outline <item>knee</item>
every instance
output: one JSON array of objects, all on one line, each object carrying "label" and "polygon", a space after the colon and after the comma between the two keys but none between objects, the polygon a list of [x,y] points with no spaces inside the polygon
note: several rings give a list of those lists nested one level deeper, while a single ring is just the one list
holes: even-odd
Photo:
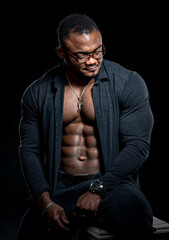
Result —
[{"label": "knee", "polygon": [[127,184],[123,184],[109,193],[103,200],[103,202],[100,209],[100,218],[110,226],[110,229],[112,229],[112,226],[116,226],[113,228],[118,229],[131,230],[135,229],[138,231],[147,231],[151,231],[152,227],[153,216],[150,204],[149,203],[141,191],[134,186]]}]

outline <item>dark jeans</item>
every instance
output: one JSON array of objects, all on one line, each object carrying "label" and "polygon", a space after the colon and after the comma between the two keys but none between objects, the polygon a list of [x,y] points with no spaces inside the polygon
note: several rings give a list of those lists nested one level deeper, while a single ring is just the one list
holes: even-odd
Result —
[{"label": "dark jeans", "polygon": [[77,202],[78,197],[84,193],[88,190],[90,183],[94,180],[89,180],[91,181],[82,182],[76,185],[72,186],[65,185],[63,182],[59,181],[55,196],[53,200],[58,204],[62,206],[65,210],[66,215],[71,223],[71,230],[69,234],[62,232],[55,232],[55,233],[47,231],[47,226],[45,226],[42,220],[34,209],[30,209],[26,214],[22,222],[18,237],[18,239],[61,239],[70,239],[75,230],[80,228],[85,225],[93,224],[107,229],[115,235],[119,239],[127,239],[128,236],[131,239],[151,239],[152,231],[152,224],[153,216],[151,208],[147,200],[141,191],[131,182],[126,182],[115,187],[114,189],[107,193],[105,197],[103,198],[95,219],[78,217],[74,218],[72,214],[75,208],[76,200]]}]

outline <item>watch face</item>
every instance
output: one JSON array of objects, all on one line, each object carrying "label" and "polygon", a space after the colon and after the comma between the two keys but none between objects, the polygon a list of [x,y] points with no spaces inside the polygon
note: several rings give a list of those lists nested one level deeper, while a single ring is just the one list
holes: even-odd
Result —
[{"label": "watch face", "polygon": [[102,188],[103,185],[102,184],[99,180],[97,180],[91,184],[91,188],[94,192],[95,191],[99,189]]},{"label": "watch face", "polygon": [[96,188],[99,188],[100,184],[100,181],[97,180],[95,181],[93,186]]},{"label": "watch face", "polygon": [[104,196],[106,191],[103,184],[100,180],[97,179],[96,181],[92,182],[89,188],[89,191],[93,193],[100,194],[98,195]]}]

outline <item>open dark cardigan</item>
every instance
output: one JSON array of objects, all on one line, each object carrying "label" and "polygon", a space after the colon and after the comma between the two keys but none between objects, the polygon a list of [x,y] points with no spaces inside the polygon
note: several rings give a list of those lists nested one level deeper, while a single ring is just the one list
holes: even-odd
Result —
[{"label": "open dark cardigan", "polygon": [[[101,147],[104,170],[100,180],[103,181],[105,186],[110,189],[126,180],[134,181],[136,184],[138,179],[137,172],[141,165],[148,157],[149,153],[151,132],[153,127],[153,116],[150,108],[148,91],[145,83],[138,73],[128,70],[116,63],[104,59],[92,90],[93,99],[96,116],[96,123],[98,128]],[[64,86],[66,82],[65,67],[63,63],[51,69],[27,88],[23,95],[22,102],[22,115],[20,125],[20,157],[25,178],[31,194],[35,200],[43,191],[50,191],[52,197],[56,188],[61,156],[62,117],[63,113]]]}]

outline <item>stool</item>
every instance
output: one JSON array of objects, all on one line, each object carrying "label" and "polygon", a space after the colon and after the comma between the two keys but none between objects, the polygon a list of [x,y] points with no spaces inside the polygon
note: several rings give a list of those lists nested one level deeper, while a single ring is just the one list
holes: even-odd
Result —
[{"label": "stool", "polygon": [[90,226],[86,228],[85,231],[86,235],[85,239],[88,240],[95,240],[99,239],[101,240],[108,239],[112,240],[110,239],[114,239],[114,236],[106,230],[99,227],[94,226]]},{"label": "stool", "polygon": [[169,223],[158,218],[154,217],[153,218],[153,226],[155,229],[154,236],[154,240],[158,240],[169,239]]},{"label": "stool", "polygon": [[[114,238],[114,236],[110,233],[104,229],[94,226],[90,226],[83,230],[86,235],[85,239],[88,240],[95,240],[99,239],[101,240],[108,239],[113,240]],[[155,240],[165,239],[166,238],[164,237],[169,237],[169,223],[166,222],[162,220],[155,217],[153,217],[153,227],[155,228],[154,237]]]}]

